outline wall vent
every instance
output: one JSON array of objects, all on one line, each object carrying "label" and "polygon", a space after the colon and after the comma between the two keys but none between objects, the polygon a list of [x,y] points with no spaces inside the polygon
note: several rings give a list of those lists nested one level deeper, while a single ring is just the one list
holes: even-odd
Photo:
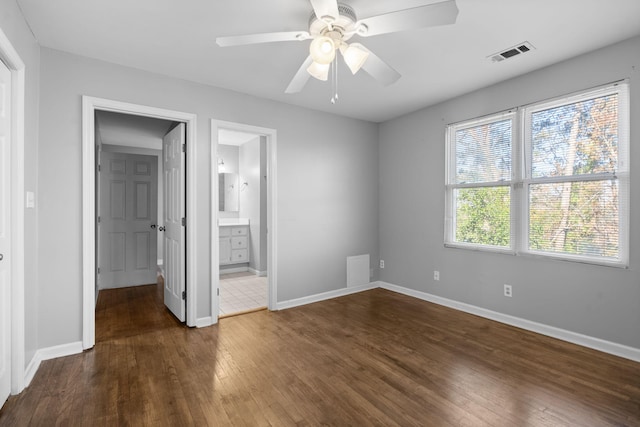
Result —
[{"label": "wall vent", "polygon": [[528,42],[525,41],[498,53],[486,57],[493,62],[499,62],[530,51],[536,48]]}]

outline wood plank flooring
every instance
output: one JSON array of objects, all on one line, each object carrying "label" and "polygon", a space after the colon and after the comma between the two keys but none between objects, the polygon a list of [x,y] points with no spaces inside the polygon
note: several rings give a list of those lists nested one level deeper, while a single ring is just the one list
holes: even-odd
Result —
[{"label": "wood plank flooring", "polygon": [[43,362],[31,385],[21,395],[11,397],[0,413],[1,426],[146,426],[214,425],[219,426],[345,426],[640,426],[640,364],[380,289],[277,312],[262,311],[221,320],[217,326],[190,330],[174,320],[162,305],[162,288],[154,286],[102,291],[97,312],[96,348],[81,354]]}]

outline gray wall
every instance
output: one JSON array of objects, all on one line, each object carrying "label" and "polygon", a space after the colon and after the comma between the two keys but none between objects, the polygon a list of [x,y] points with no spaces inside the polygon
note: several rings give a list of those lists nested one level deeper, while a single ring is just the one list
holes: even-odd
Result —
[{"label": "gray wall", "polygon": [[25,64],[25,154],[24,182],[26,191],[34,191],[36,195],[36,205],[34,209],[25,209],[24,225],[25,229],[25,364],[30,363],[38,347],[38,298],[39,290],[38,283],[39,277],[37,244],[38,246],[38,224],[37,220],[39,212],[37,177],[38,171],[38,114],[40,49],[15,2],[11,0],[0,0],[0,27],[12,44]]},{"label": "gray wall", "polygon": [[[40,213],[39,217],[38,274],[47,279],[38,286],[39,316],[37,320],[40,348],[80,341],[82,320],[81,245],[81,95],[87,95],[197,114],[196,164],[188,166],[195,169],[197,187],[196,192],[197,270],[195,277],[198,295],[197,318],[210,316],[210,237],[211,223],[210,200],[210,118],[277,129],[278,208],[278,302],[346,287],[345,258],[351,254],[370,253],[376,259],[378,246],[377,193],[378,159],[377,148],[377,125],[370,123],[304,109],[215,88],[69,54],[41,47],[40,135],[39,156],[48,160],[40,164],[38,180]],[[65,251],[59,250],[64,241]]]},{"label": "gray wall", "polygon": [[[640,348],[640,230],[637,226],[637,213],[640,208],[640,173],[631,173],[631,204],[630,269],[625,269],[448,248],[444,248],[445,128],[447,124],[477,117],[510,108],[627,78],[631,79],[631,168],[640,166],[640,37],[613,46],[584,55],[396,119],[382,124],[379,132],[380,188],[380,226],[379,233],[381,257],[385,260],[385,269],[379,271],[381,280],[398,285],[632,347]],[[513,298],[506,298],[502,295],[504,283],[513,285]],[[440,282],[433,281],[433,270],[440,270]],[[507,62],[496,66],[509,66]]]}]

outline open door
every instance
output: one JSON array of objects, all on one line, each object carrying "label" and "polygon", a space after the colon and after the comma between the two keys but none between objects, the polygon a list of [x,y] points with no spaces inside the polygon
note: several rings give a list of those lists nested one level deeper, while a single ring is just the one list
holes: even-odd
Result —
[{"label": "open door", "polygon": [[10,394],[11,384],[11,293],[10,266],[11,262],[10,255],[10,201],[11,197],[10,186],[10,155],[11,133],[10,129],[11,87],[11,72],[0,60],[0,406],[1,408]]},{"label": "open door", "polygon": [[169,132],[163,139],[164,187],[164,250],[164,303],[180,321],[185,322],[186,293],[185,288],[185,233],[186,226],[185,203],[185,148],[186,128],[184,123],[180,123]]}]

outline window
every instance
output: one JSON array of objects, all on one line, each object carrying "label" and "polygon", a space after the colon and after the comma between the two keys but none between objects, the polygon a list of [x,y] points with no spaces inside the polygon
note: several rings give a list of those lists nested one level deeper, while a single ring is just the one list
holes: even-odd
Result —
[{"label": "window", "polygon": [[447,129],[447,165],[445,245],[517,253],[526,253],[589,262],[626,265],[628,257],[629,188],[628,149],[629,105],[626,82],[551,101],[538,103],[481,119],[449,125]]}]

